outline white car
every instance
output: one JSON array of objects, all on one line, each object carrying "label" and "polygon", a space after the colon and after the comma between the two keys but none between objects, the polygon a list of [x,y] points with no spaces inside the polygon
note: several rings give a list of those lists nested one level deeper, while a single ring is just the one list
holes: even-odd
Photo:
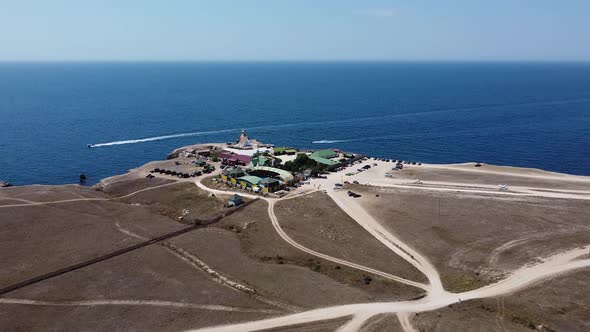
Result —
[{"label": "white car", "polygon": [[507,191],[509,188],[507,184],[499,184],[498,187],[500,191]]},{"label": "white car", "polygon": [[385,173],[385,177],[389,177],[389,178],[393,177],[393,175],[389,173]]}]

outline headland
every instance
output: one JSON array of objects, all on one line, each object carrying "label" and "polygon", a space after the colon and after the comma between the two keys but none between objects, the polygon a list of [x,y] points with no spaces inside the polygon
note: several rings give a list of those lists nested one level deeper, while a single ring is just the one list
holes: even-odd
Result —
[{"label": "headland", "polygon": [[202,329],[236,331],[270,329],[340,330],[486,330],[501,327],[507,330],[587,330],[590,296],[578,290],[590,286],[588,274],[590,241],[590,177],[562,174],[533,169],[489,165],[481,162],[441,165],[366,156],[336,149],[306,151],[259,142],[242,132],[235,142],[197,144],[176,149],[164,160],[154,161],[102,181],[94,187],[74,185],[0,188],[0,235],[3,244],[0,279],[0,324],[12,330],[85,329],[191,330]]}]

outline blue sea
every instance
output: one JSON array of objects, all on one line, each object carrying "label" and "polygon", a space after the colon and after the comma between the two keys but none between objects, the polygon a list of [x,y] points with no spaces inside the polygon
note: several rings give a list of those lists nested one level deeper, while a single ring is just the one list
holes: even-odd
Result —
[{"label": "blue sea", "polygon": [[[110,175],[120,174],[151,160],[162,159],[176,147],[201,142],[223,142],[235,140],[242,128],[252,137],[273,144],[315,149],[333,147],[374,156],[437,163],[480,161],[496,164],[530,167],[590,176],[590,63],[278,63],[0,63],[0,179],[17,185],[76,183],[80,173],[86,173],[92,184]],[[88,148],[86,144],[97,144],[97,148]]]}]

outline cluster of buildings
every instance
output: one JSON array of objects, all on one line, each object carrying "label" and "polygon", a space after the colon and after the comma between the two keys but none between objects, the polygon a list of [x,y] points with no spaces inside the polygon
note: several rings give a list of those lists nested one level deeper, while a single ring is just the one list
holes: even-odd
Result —
[{"label": "cluster of buildings", "polygon": [[247,168],[237,166],[235,167],[227,168],[223,170],[219,178],[221,182],[232,186],[251,191],[264,193],[275,192],[284,188],[292,186],[300,180],[295,178],[290,172],[277,168],[265,166],[255,166]]},{"label": "cluster of buildings", "polygon": [[311,170],[307,169],[299,172],[291,172],[281,168],[280,165],[296,159],[298,155],[304,154],[318,164],[324,165],[326,170],[336,169],[348,162],[352,162],[356,155],[344,153],[336,149],[326,149],[313,152],[303,152],[287,147],[278,147],[268,144],[264,144],[249,138],[244,130],[235,143],[229,143],[220,151],[216,151],[214,157],[221,162],[223,170],[217,181],[225,184],[254,192],[266,193],[275,192],[295,185],[311,176]]}]

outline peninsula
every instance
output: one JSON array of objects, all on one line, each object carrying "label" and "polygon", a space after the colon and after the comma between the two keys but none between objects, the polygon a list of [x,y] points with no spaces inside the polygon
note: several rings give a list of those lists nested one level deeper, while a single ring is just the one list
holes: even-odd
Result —
[{"label": "peninsula", "polygon": [[153,161],[123,174],[107,178],[93,187],[74,185],[52,186],[19,186],[0,188],[0,325],[6,330],[78,330],[335,331],[464,331],[468,330],[549,331],[582,331],[590,329],[590,275],[590,177],[569,175],[540,170],[473,163],[438,165],[405,160],[376,158],[336,149],[306,151],[259,142],[243,131],[234,142],[190,145],[172,151],[166,160]]}]

